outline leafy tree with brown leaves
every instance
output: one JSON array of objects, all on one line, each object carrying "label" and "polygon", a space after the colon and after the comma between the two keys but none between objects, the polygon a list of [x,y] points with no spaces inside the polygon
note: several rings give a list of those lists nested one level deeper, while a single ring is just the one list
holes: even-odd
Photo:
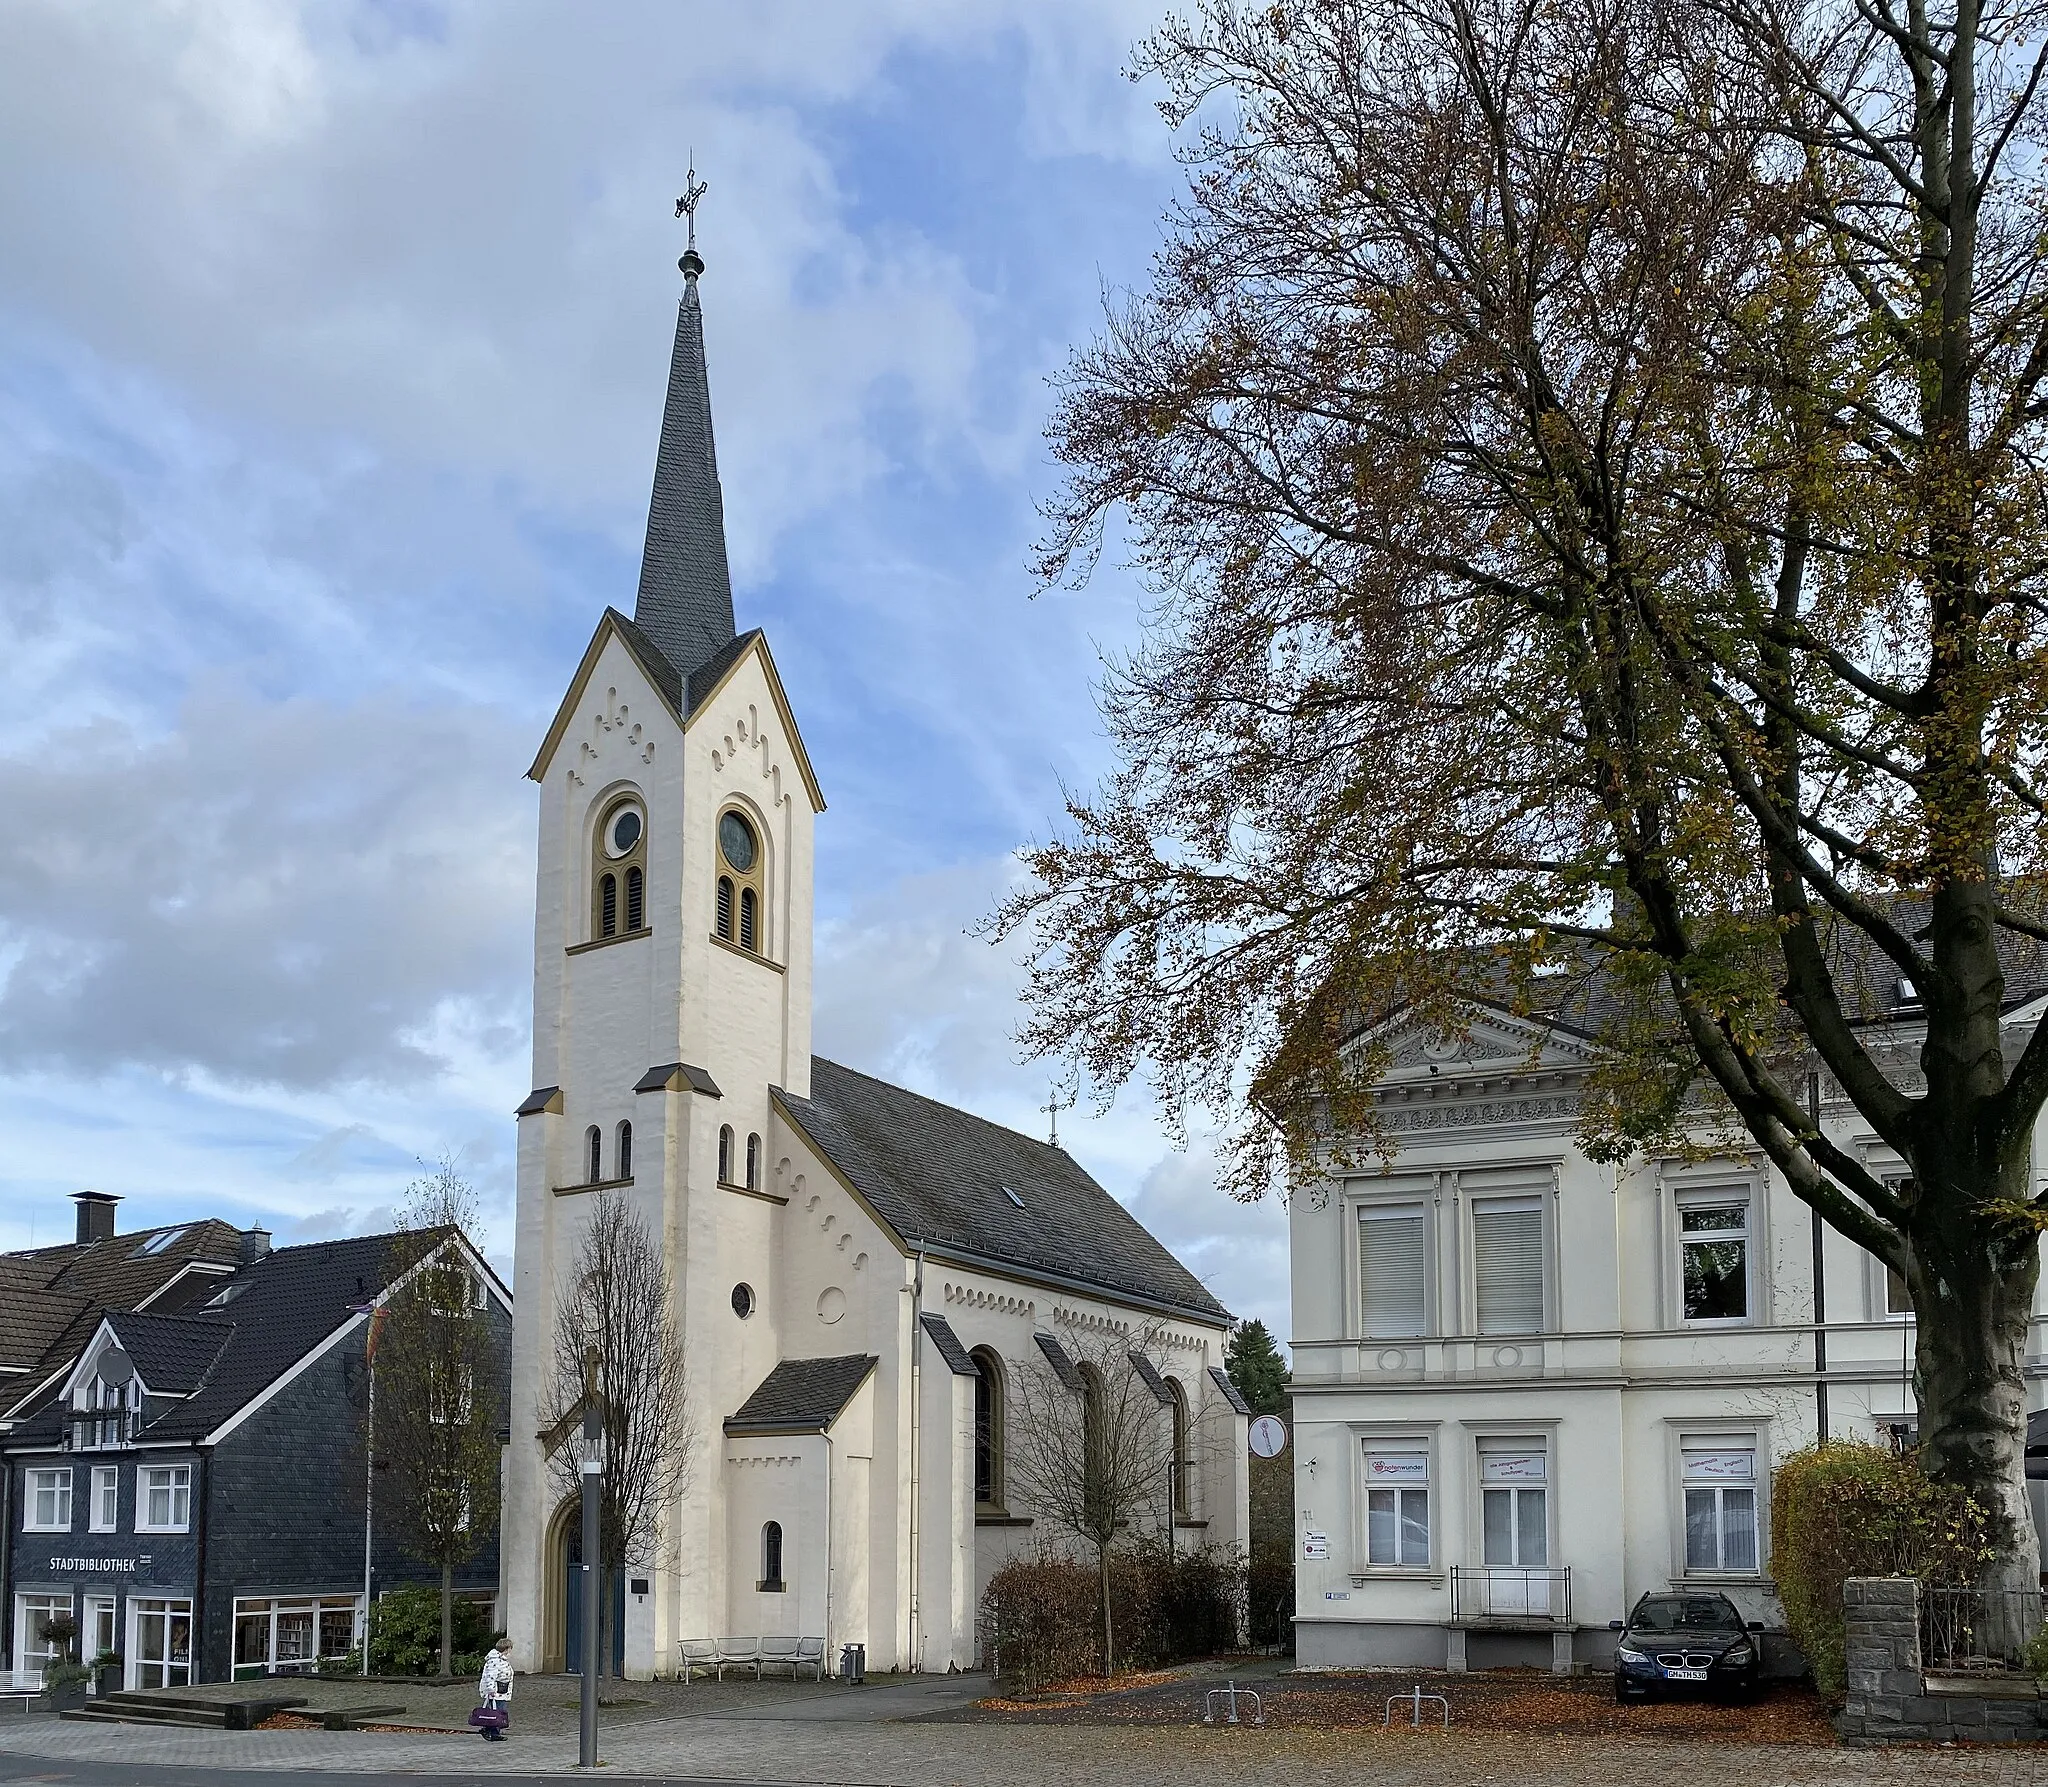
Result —
[{"label": "leafy tree with brown leaves", "polygon": [[[2048,36],[2041,0],[1790,0],[1212,0],[1139,53],[1184,141],[1190,183],[1150,279],[1066,372],[1049,435],[1069,474],[1040,552],[1046,582],[1083,579],[1116,525],[1154,592],[1144,646],[1104,690],[1121,768],[1030,861],[1035,880],[995,920],[1034,939],[1028,1043],[1070,1056],[1102,1087],[1148,1071],[1176,1120],[1197,1106],[1235,1115],[1229,1184],[1242,1193],[1391,1150],[1375,1119],[1376,1021],[1403,1009],[1456,1034],[1476,998],[1538,1013],[1572,1004],[1608,1045],[1583,1123],[1597,1154],[1754,1144],[1831,1225],[1904,1275],[1918,1313],[1916,1372],[1928,1469],[1998,1508],[2005,1540],[1991,1580],[2031,1588],[2038,1563],[2022,1478],[2023,1353],[2039,1264],[2030,1145],[2048,1083],[2048,1031],[2011,1008],[2040,984],[2048,662],[2041,459],[2048,404],[2039,79]],[[1841,1123],[1875,1133],[1907,1166],[1889,1182],[1812,1119],[1808,1075]]]},{"label": "leafy tree with brown leaves", "polygon": [[455,1242],[477,1227],[476,1195],[450,1160],[443,1160],[434,1172],[411,1183],[398,1213],[394,1287],[376,1317],[376,1447],[390,1475],[387,1505],[406,1550],[440,1572],[440,1673],[450,1674],[453,1666],[453,1575],[497,1529],[503,1411],[497,1346],[481,1285]]}]

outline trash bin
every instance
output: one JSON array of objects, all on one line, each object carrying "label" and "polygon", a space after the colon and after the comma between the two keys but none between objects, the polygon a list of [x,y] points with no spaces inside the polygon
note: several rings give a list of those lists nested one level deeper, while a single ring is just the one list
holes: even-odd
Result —
[{"label": "trash bin", "polygon": [[841,1646],[840,1675],[842,1680],[856,1684],[865,1683],[865,1643],[849,1643]]}]

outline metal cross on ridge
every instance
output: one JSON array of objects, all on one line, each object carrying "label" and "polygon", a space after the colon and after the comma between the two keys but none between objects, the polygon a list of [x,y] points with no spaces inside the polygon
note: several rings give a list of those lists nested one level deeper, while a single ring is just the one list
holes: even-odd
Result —
[{"label": "metal cross on ridge", "polygon": [[691,252],[695,252],[695,209],[708,190],[708,183],[697,180],[694,170],[694,153],[686,176],[686,185],[684,194],[676,200],[675,217],[689,219],[687,248]]}]

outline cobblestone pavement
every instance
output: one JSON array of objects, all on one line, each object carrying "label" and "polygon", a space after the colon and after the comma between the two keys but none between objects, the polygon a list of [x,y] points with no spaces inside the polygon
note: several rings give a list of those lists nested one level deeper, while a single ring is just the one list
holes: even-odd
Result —
[{"label": "cobblestone pavement", "polygon": [[[614,1782],[646,1778],[905,1787],[1302,1787],[1369,1780],[1377,1787],[1637,1787],[1666,1780],[1735,1787],[2048,1787],[2048,1755],[2037,1749],[1857,1751],[1463,1734],[1082,1728],[1032,1729],[726,1715],[614,1726],[602,1746]],[[39,1721],[10,1721],[0,1728],[0,1779],[62,1782],[69,1762],[85,1765],[71,1779],[105,1781],[107,1765],[164,1764],[207,1774],[245,1770],[385,1776],[561,1776],[575,1762],[574,1736],[532,1736],[493,1746],[472,1737],[366,1733],[160,1731]]]}]

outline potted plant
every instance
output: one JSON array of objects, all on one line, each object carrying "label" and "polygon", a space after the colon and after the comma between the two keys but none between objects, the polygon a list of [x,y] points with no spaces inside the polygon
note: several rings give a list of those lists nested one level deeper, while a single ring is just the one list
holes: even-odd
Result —
[{"label": "potted plant", "polygon": [[92,1692],[95,1697],[101,1697],[120,1690],[124,1679],[124,1657],[114,1650],[103,1650],[92,1660]]},{"label": "potted plant", "polygon": [[60,1712],[68,1709],[83,1707],[87,1697],[87,1687],[93,1672],[89,1667],[68,1661],[52,1662],[43,1670],[42,1701],[47,1709]]}]

